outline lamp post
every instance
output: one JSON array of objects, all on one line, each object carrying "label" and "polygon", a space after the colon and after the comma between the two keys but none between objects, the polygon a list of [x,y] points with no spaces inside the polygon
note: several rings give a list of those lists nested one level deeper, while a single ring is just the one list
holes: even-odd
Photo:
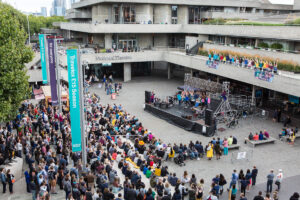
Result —
[{"label": "lamp post", "polygon": [[29,37],[28,41],[28,45],[30,45],[30,29],[29,22],[28,15],[27,13],[27,17],[28,31],[28,37]]}]

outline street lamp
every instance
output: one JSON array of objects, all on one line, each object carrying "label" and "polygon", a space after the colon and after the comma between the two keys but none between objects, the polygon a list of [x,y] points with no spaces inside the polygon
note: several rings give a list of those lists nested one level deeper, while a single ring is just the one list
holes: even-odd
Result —
[{"label": "street lamp", "polygon": [[28,45],[30,45],[30,29],[28,16],[29,16],[27,13],[27,18],[28,30],[28,34],[29,40],[28,41]]}]

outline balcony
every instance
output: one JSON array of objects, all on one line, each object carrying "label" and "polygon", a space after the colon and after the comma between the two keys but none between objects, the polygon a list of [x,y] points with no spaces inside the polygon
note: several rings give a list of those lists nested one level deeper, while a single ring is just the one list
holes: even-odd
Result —
[{"label": "balcony", "polygon": [[267,57],[271,58],[275,60],[277,59],[282,60],[287,60],[295,62],[300,64],[300,56],[298,55],[300,52],[282,52],[274,51],[276,50],[271,51],[260,49],[253,49],[237,47],[230,46],[226,45],[218,44],[213,44],[205,43],[204,42],[203,47],[208,50],[211,49],[217,49],[223,51],[223,50],[228,51],[243,53],[255,56],[255,55],[259,55],[263,57]]},{"label": "balcony", "polygon": [[191,24],[115,24],[83,23],[74,23],[62,22],[60,24],[60,28],[66,30],[88,33],[187,33],[209,35],[235,36],[240,37],[260,38],[273,39],[291,40],[296,41],[300,41],[299,33],[300,29],[300,26],[262,26],[240,25],[213,25]]},{"label": "balcony", "polygon": [[259,18],[264,16],[264,14],[262,13],[243,12],[232,12],[214,11],[209,11],[205,12],[202,12],[201,15],[202,18],[212,18],[214,19],[219,18],[228,19],[232,18],[247,19],[254,19]]},{"label": "balcony", "polygon": [[70,9],[69,11],[68,9],[65,17],[65,19],[76,19],[74,18],[81,19],[91,19],[92,17],[92,12],[84,11],[86,12],[82,11],[78,11],[75,9]]},{"label": "balcony", "polygon": [[[192,56],[187,55],[179,49],[169,48],[154,48],[151,50],[142,50],[138,52],[124,52],[102,53],[91,53],[82,55],[82,60],[86,60],[89,64],[112,63],[123,63],[140,62],[163,61],[205,72],[217,75],[261,87],[291,95],[297,96],[299,95],[300,75],[280,71],[279,75],[275,75],[273,82],[269,82],[260,80],[254,77],[254,70],[244,68],[233,65],[227,64],[219,64],[219,68],[215,69],[207,67],[206,62],[208,58],[203,56],[196,55]],[[67,59],[65,55],[61,57],[62,62],[66,64]]]}]

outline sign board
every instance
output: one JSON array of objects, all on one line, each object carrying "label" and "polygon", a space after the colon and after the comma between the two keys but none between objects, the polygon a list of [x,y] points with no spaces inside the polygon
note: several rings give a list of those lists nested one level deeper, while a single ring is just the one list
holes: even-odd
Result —
[{"label": "sign board", "polygon": [[246,157],[246,152],[238,152],[237,156],[237,160],[245,159]]},{"label": "sign board", "polygon": [[39,36],[40,50],[41,63],[42,71],[42,78],[43,84],[47,84],[48,83],[47,78],[47,69],[46,58],[45,41],[45,36],[44,34],[40,34]]},{"label": "sign board", "polygon": [[81,128],[80,124],[81,120],[80,97],[79,83],[78,64],[78,50],[76,49],[70,49],[72,50],[67,50],[67,56],[68,74],[69,88],[70,110],[71,127],[72,145],[72,151],[75,152],[81,151]]},{"label": "sign board", "polygon": [[50,81],[51,93],[52,105],[57,105],[58,103],[57,87],[56,72],[55,66],[56,68],[55,59],[55,49],[54,51],[55,45],[55,40],[53,39],[48,39],[48,59],[49,65]]}]

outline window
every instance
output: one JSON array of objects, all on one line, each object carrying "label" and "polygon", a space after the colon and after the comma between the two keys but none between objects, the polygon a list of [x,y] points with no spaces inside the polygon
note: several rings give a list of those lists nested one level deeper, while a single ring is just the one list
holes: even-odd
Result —
[{"label": "window", "polygon": [[133,5],[123,5],[123,17],[124,23],[134,23],[135,21],[135,6]]},{"label": "window", "polygon": [[201,22],[200,12],[200,8],[198,7],[189,7],[189,24],[200,24]]},{"label": "window", "polygon": [[136,19],[135,18],[136,14],[135,10],[135,6],[130,4],[116,4],[118,5],[113,5],[113,17],[114,23],[134,23]]},{"label": "window", "polygon": [[178,7],[179,6],[175,5],[171,7],[172,11],[171,10],[172,24],[177,24],[177,19],[178,15],[177,14]]},{"label": "window", "polygon": [[113,17],[114,20],[114,23],[118,24],[119,22],[120,24],[120,8],[117,4],[116,6],[113,6],[113,13],[114,17],[113,15],[114,19]]}]

